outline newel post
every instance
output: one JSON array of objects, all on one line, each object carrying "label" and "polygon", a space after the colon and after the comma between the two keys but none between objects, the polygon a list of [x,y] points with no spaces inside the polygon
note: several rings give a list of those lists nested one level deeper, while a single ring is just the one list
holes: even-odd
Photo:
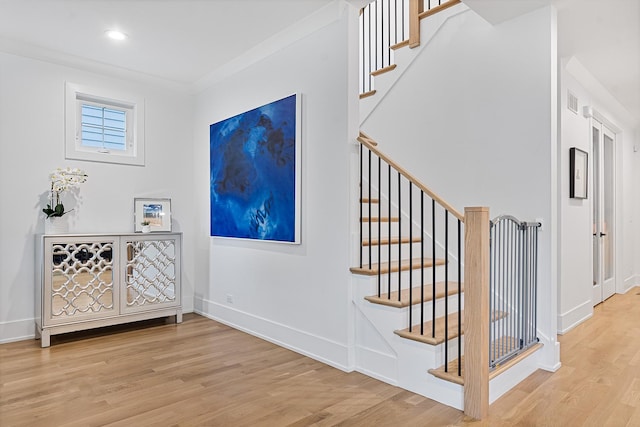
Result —
[{"label": "newel post", "polygon": [[409,7],[409,47],[414,48],[420,45],[420,19],[419,15],[424,11],[424,0],[410,0]]},{"label": "newel post", "polygon": [[490,230],[489,207],[466,207],[465,212],[465,236],[464,240],[465,250],[464,284],[465,292],[464,333],[464,414],[477,419],[487,418],[489,407],[489,266]]}]

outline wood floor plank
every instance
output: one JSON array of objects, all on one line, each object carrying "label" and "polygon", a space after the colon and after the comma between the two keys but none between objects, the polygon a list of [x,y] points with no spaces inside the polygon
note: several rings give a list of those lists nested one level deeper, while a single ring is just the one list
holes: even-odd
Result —
[{"label": "wood floor plank", "polygon": [[187,314],[180,325],[154,321],[52,337],[52,347],[42,349],[34,339],[0,345],[0,423],[1,427],[174,426],[458,426],[640,426],[640,325],[640,298],[635,290],[623,295],[616,295],[595,308],[594,317],[560,337],[563,367],[556,372],[537,371],[491,405],[488,419],[480,422],[468,419],[459,411],[355,372],[346,373],[200,316]]}]

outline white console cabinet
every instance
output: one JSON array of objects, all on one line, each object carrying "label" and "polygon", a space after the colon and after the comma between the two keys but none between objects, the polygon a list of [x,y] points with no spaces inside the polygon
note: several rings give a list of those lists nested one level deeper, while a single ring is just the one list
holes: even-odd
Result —
[{"label": "white console cabinet", "polygon": [[51,335],[159,317],[175,316],[176,323],[182,323],[181,292],[181,233],[129,233],[125,234],[76,234],[36,235],[36,338],[41,338],[41,347],[49,347]]}]

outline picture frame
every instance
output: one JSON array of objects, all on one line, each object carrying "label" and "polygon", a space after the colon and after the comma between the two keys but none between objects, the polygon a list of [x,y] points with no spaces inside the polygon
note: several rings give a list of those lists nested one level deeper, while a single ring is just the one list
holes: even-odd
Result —
[{"label": "picture frame", "polygon": [[587,152],[574,147],[570,149],[570,198],[579,199],[587,199],[588,195],[588,154]]},{"label": "picture frame", "polygon": [[301,94],[295,93],[209,125],[210,127],[210,236],[218,238],[227,238],[290,244],[301,244],[301,178],[302,174],[301,133]]},{"label": "picture frame", "polygon": [[[171,232],[171,198],[134,198],[134,232]],[[149,230],[145,231],[142,224],[145,220],[149,222]]]}]

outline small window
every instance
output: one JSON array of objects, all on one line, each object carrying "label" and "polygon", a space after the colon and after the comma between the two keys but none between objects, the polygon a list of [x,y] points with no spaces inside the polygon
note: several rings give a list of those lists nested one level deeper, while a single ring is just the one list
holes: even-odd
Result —
[{"label": "small window", "polygon": [[81,131],[82,139],[81,144],[83,147],[96,148],[101,152],[112,150],[124,151],[127,147],[126,140],[126,111],[121,109],[111,108],[107,106],[85,102],[81,102]]},{"label": "small window", "polygon": [[144,102],[141,98],[125,94],[119,94],[111,91],[107,92],[89,88],[82,88],[77,85],[67,83],[66,98],[66,158],[72,159],[138,165],[144,165]]}]

